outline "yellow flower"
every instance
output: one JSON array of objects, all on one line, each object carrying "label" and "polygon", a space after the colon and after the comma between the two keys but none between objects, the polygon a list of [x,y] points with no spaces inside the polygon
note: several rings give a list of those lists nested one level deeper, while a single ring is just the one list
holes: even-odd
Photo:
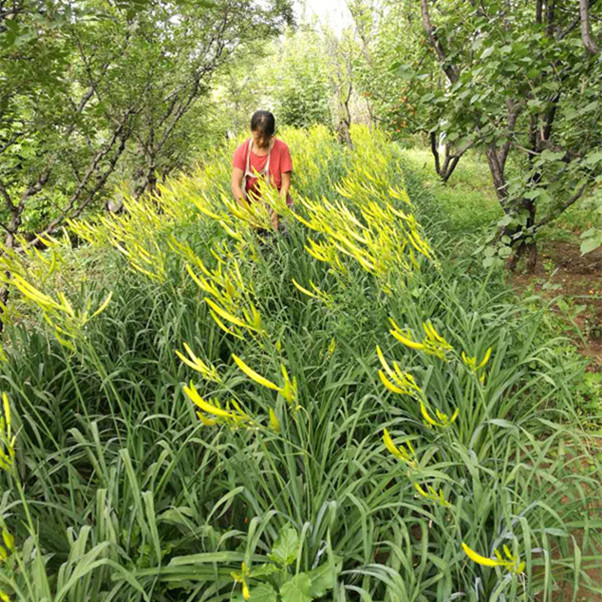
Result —
[{"label": "yellow flower", "polygon": [[407,331],[400,328],[392,318],[388,318],[393,328],[389,331],[395,338],[407,347],[422,351],[430,355],[433,355],[441,359],[445,359],[445,353],[453,348],[447,341],[436,332],[430,320],[423,323],[423,327],[426,337],[420,342],[413,340]]},{"label": "yellow flower", "polygon": [[420,405],[421,413],[424,419],[425,424],[430,427],[433,426],[441,428],[445,428],[451,425],[457,418],[460,410],[456,409],[450,419],[448,415],[442,412],[437,409],[435,410],[437,418],[437,421],[429,414],[425,405],[421,400]]},{"label": "yellow flower", "polygon": [[12,467],[15,456],[14,444],[17,437],[12,435],[11,416],[10,406],[7,394],[3,391],[2,395],[3,409],[3,415],[0,416],[0,469],[4,470],[8,470]]},{"label": "yellow flower", "polygon": [[270,408],[269,411],[269,418],[270,426],[274,432],[278,433],[280,429],[280,426],[278,418],[274,409]]},{"label": "yellow flower", "polygon": [[215,321],[216,314],[235,325],[252,330],[256,330],[253,326],[244,322],[237,317],[228,312],[216,304],[215,302],[208,298],[205,298],[206,303],[211,307],[210,312]]},{"label": "yellow flower", "polygon": [[14,546],[14,536],[7,531],[6,529],[2,529],[2,537],[4,544],[9,551],[14,551],[15,547]]},{"label": "yellow flower", "polygon": [[414,486],[417,492],[423,497],[430,500],[438,502],[441,506],[448,507],[451,505],[446,499],[441,488],[438,492],[432,487],[427,485],[427,490],[424,490],[418,483],[414,483]]},{"label": "yellow flower", "polygon": [[281,363],[281,370],[283,377],[284,383],[283,387],[279,388],[278,391],[288,403],[293,404],[297,399],[297,381],[296,377],[293,377],[292,382],[286,370],[285,366]]},{"label": "yellow flower", "polygon": [[218,382],[222,381],[214,366],[207,364],[195,355],[187,343],[184,342],[183,345],[185,350],[189,357],[184,356],[180,351],[176,350],[174,351],[180,360],[193,369],[202,374],[205,379],[211,381]]},{"label": "yellow flower", "polygon": [[310,280],[309,282],[315,293],[300,285],[293,277],[292,281],[293,285],[301,292],[307,296],[311,297],[324,302],[327,306],[328,305],[332,304],[332,297],[320,289]]},{"label": "yellow flower", "polygon": [[383,440],[386,448],[392,455],[412,468],[417,468],[417,462],[415,456],[415,451],[410,441],[407,442],[399,447],[395,446],[391,438],[387,429],[384,429],[383,436]]},{"label": "yellow flower", "polygon": [[2,590],[0,590],[0,601],[5,602],[10,602],[10,599],[8,595]]},{"label": "yellow flower", "polygon": [[409,373],[401,370],[397,362],[393,362],[393,370],[388,364],[379,346],[377,344],[377,355],[384,370],[379,370],[378,374],[381,381],[386,388],[392,392],[399,394],[403,394],[416,396],[422,393],[420,388],[415,381],[414,377]]},{"label": "yellow flower", "polygon": [[[253,421],[240,407],[234,400],[231,400],[227,410],[222,409],[218,401],[214,399],[211,404],[200,396],[192,381],[188,387],[184,386],[184,391],[191,401],[201,410],[213,417],[209,418],[197,412],[197,416],[206,426],[212,426],[221,421],[237,426],[244,424],[252,425]],[[229,410],[230,405],[234,406],[234,411]]]},{"label": "yellow flower", "polygon": [[251,573],[247,566],[244,561],[241,566],[241,573],[234,572],[230,572],[232,577],[236,583],[242,583],[242,595],[245,600],[250,600],[250,591],[248,585],[248,580],[251,575]]},{"label": "yellow flower", "polygon": [[503,549],[507,559],[505,561],[500,552],[496,548],[494,551],[496,558],[485,557],[472,550],[464,541],[461,548],[472,561],[483,566],[492,567],[501,567],[505,568],[511,573],[517,575],[521,574],[524,570],[526,565],[524,561],[520,562],[519,558],[512,555],[508,547],[504,544]]},{"label": "yellow flower", "polygon": [[477,364],[477,357],[470,357],[462,350],[461,356],[464,363],[471,371],[476,372],[486,366],[491,356],[492,350],[491,346],[486,351],[483,358],[480,363]]},{"label": "yellow flower", "polygon": [[242,372],[246,374],[252,380],[264,387],[274,390],[279,390],[279,386],[265,378],[248,366],[244,361],[234,354],[231,355],[233,359]]},{"label": "yellow flower", "polygon": [[279,386],[261,375],[251,368],[240,358],[234,354],[231,355],[237,365],[241,370],[244,373],[255,382],[269,389],[278,391],[286,401],[292,404],[297,398],[297,381],[295,377],[291,380],[286,370],[285,366],[281,363],[281,370],[284,383],[282,387]]}]

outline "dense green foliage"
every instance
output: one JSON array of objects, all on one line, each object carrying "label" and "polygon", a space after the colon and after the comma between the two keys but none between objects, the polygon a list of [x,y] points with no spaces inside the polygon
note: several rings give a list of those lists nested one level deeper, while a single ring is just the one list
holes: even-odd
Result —
[{"label": "dense green foliage", "polygon": [[215,137],[198,144],[211,131],[212,107],[207,105],[213,73],[230,60],[236,49],[250,42],[269,38],[291,19],[288,1],[258,3],[251,0],[229,0],[221,2],[113,2],[90,0],[73,3],[56,0],[17,0],[0,5],[0,218],[10,245],[21,230],[29,234],[56,227],[66,218],[73,218],[98,208],[116,186],[125,180],[136,194],[155,189],[157,180],[188,163],[190,151],[210,147]]},{"label": "dense green foliage", "polygon": [[[535,266],[535,241],[542,229],[575,203],[587,198],[589,206],[600,211],[602,174],[602,140],[598,124],[602,115],[602,63],[599,48],[586,42],[584,15],[575,4],[542,1],[517,5],[503,1],[482,3],[435,3],[425,0],[418,2],[356,2],[354,12],[359,30],[369,42],[361,80],[366,93],[383,116],[385,123],[395,131],[427,132],[438,172],[446,182],[468,149],[480,149],[489,165],[493,186],[503,211],[495,248],[491,248],[485,264],[514,255],[514,261],[528,250],[531,267]],[[591,251],[601,242],[598,228],[584,232],[583,252]],[[600,6],[592,1],[589,14],[595,38],[599,32]]]},{"label": "dense green foliage", "polygon": [[[575,411],[574,382],[582,379],[584,363],[544,327],[545,310],[518,303],[495,272],[456,252],[456,244],[437,223],[441,214],[412,174],[406,180],[415,204],[407,204],[398,150],[376,131],[352,130],[357,149],[350,153],[321,127],[310,132],[286,130],[296,167],[296,206],[287,218],[288,233],[264,240],[247,224],[253,218],[226,204],[230,153],[217,154],[189,177],[168,181],[159,197],[127,200],[127,213],[100,224],[73,225],[91,243],[73,251],[67,241],[55,241],[41,259],[13,256],[11,270],[27,281],[6,334],[1,379],[9,398],[16,441],[14,465],[1,473],[0,524],[16,541],[0,571],[0,587],[19,600],[177,601],[226,600],[341,600],[555,600],[601,589],[591,578],[600,556],[600,470]],[[400,231],[432,240],[410,263],[386,237]],[[394,394],[381,381],[379,369],[388,380],[410,374],[421,393]],[[390,334],[390,317],[415,341],[428,340],[431,352],[406,346]],[[461,543],[485,557],[505,556],[491,568],[469,559]],[[196,407],[184,391],[191,381],[205,402]],[[395,221],[390,231],[377,218],[382,210]],[[101,314],[90,317],[110,291],[113,295]],[[307,250],[322,249],[328,260],[320,261]],[[448,348],[423,329],[433,326]],[[259,374],[242,371],[234,355]],[[349,246],[349,232],[363,233]],[[74,306],[70,314],[60,293]],[[382,442],[385,428],[393,443]]]}]

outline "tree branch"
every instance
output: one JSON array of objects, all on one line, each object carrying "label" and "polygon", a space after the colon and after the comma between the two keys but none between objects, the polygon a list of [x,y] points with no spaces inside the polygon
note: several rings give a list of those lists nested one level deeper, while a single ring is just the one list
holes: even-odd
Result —
[{"label": "tree branch", "polygon": [[426,33],[440,61],[443,70],[452,84],[456,83],[459,79],[459,75],[456,68],[449,63],[446,51],[445,50],[436,33],[436,30],[431,23],[428,6],[428,0],[421,0],[421,7],[423,26]]},{"label": "tree branch", "polygon": [[566,210],[581,198],[585,191],[588,186],[584,184],[579,188],[575,194],[571,197],[561,206],[559,211],[549,214],[535,225],[535,230],[537,230],[555,219]]},{"label": "tree branch", "polygon": [[581,36],[584,47],[592,54],[598,54],[600,50],[597,44],[593,39],[591,35],[591,29],[589,13],[589,0],[579,0],[580,17],[581,25]]}]

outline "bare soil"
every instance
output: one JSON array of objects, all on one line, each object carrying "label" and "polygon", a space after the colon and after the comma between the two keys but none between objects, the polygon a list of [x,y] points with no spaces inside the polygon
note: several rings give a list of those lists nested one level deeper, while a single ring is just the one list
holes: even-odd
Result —
[{"label": "bare soil", "polygon": [[540,244],[538,263],[535,272],[531,274],[517,272],[511,276],[511,283],[520,290],[531,288],[545,298],[560,298],[565,304],[560,301],[554,306],[559,315],[567,320],[567,335],[572,337],[580,352],[590,360],[589,370],[602,372],[602,249],[581,256],[578,244],[551,240]]}]

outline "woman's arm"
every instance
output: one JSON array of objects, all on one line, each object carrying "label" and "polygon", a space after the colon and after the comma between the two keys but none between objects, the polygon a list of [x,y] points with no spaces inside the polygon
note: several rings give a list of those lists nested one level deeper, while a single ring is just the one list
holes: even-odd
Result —
[{"label": "woman's arm", "polygon": [[286,200],[290,187],[291,181],[291,173],[292,172],[288,171],[281,174],[281,181],[280,196]]},{"label": "woman's arm", "polygon": [[231,189],[234,196],[238,203],[242,205],[245,201],[244,193],[242,189],[244,173],[242,169],[234,167],[232,171],[231,184]]}]

